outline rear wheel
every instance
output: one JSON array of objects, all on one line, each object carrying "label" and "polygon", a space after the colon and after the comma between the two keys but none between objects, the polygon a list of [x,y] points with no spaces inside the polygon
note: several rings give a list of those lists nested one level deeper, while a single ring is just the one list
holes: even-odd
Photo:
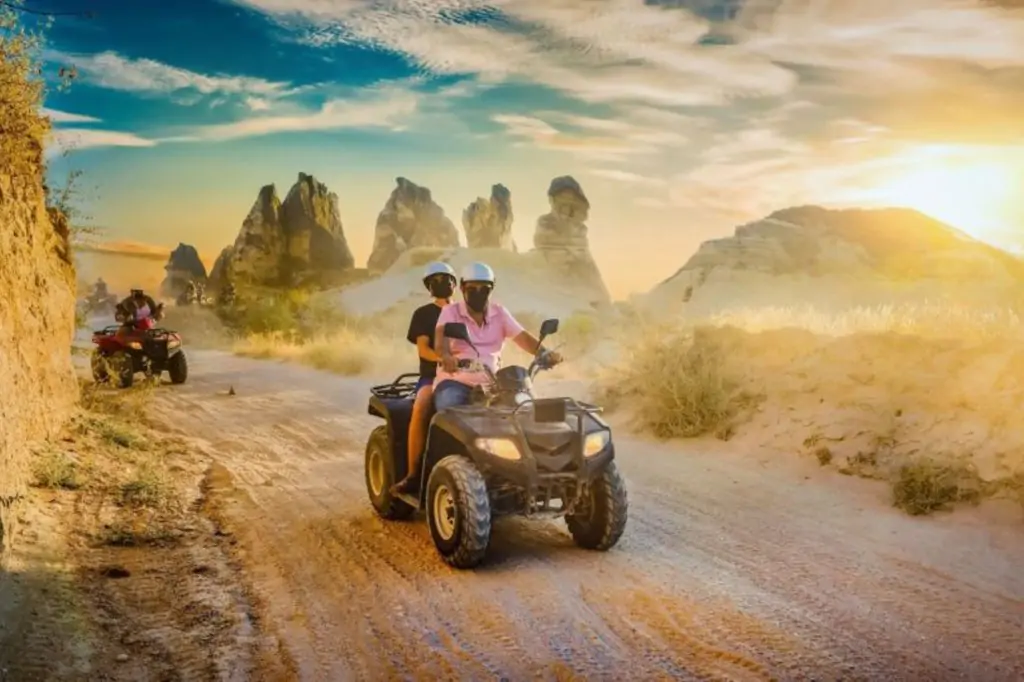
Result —
[{"label": "rear wheel", "polygon": [[601,475],[590,484],[588,493],[575,514],[566,516],[567,526],[576,544],[582,548],[603,551],[608,550],[616,544],[624,531],[628,516],[628,501],[625,483],[618,471],[614,461],[606,466]]},{"label": "rear wheel", "polygon": [[481,563],[489,545],[492,518],[487,488],[483,477],[472,461],[461,455],[451,455],[442,459],[432,470],[429,478],[427,494],[427,516],[432,539],[445,562],[457,568],[473,568]]},{"label": "rear wheel", "polygon": [[187,380],[188,374],[188,362],[184,351],[179,351],[167,360],[167,368],[170,379],[173,384],[182,384]]},{"label": "rear wheel", "polygon": [[415,509],[403,501],[391,495],[390,488],[395,483],[394,462],[387,425],[381,425],[372,431],[367,443],[365,455],[365,476],[368,495],[375,510],[381,517],[390,520],[403,520],[411,517]]}]

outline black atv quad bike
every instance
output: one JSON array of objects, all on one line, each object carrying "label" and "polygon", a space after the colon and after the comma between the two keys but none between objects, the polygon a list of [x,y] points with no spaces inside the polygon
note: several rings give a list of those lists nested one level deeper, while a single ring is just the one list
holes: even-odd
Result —
[{"label": "black atv quad bike", "polygon": [[[426,448],[420,464],[418,495],[392,495],[389,488],[407,473],[407,440],[417,374],[403,374],[390,384],[373,387],[368,412],[387,421],[372,431],[366,447],[365,476],[370,500],[380,517],[391,520],[406,519],[424,508],[434,544],[445,561],[458,569],[478,566],[488,550],[493,517],[516,514],[531,517],[563,517],[577,546],[604,551],[616,545],[624,530],[628,513],[627,488],[616,467],[610,427],[598,415],[601,408],[569,398],[534,399],[532,385],[538,371],[551,368],[544,352],[527,367],[507,366],[492,374],[483,364],[490,383],[475,394],[472,404],[435,413],[430,422]],[[471,343],[464,323],[448,323],[444,335]],[[558,331],[558,319],[549,319],[542,324],[540,340]],[[473,361],[462,360],[459,367],[468,369]]]}]

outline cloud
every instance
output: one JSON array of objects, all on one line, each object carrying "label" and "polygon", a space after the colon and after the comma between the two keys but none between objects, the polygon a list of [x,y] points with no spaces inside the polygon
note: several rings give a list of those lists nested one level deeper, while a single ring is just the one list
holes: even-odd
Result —
[{"label": "cloud", "polygon": [[634,199],[633,203],[644,208],[661,209],[670,208],[671,204],[667,201],[659,198],[642,196]]},{"label": "cloud", "polygon": [[[639,101],[666,106],[725,105],[737,96],[781,95],[796,84],[796,74],[764,57],[728,45],[707,51],[697,43],[710,30],[707,22],[686,10],[649,4],[639,0],[490,0],[408,0],[389,3],[321,0],[312,4],[284,0],[234,0],[293,26],[300,19],[313,26],[309,34],[315,44],[342,43],[361,44],[400,53],[430,73],[473,74],[487,81],[520,80],[544,85],[589,102]],[[507,20],[500,29],[493,25],[465,23],[460,17],[473,10],[484,11],[497,9]]]},{"label": "cloud", "polygon": [[621,183],[632,185],[639,185],[653,187],[662,187],[667,185],[666,179],[645,176],[635,173],[614,169],[595,169],[588,172],[592,175]]},{"label": "cloud", "polygon": [[316,111],[300,110],[285,114],[255,116],[228,123],[210,125],[198,127],[179,137],[165,138],[167,142],[219,141],[289,132],[329,131],[350,128],[379,128],[398,130],[418,111],[422,94],[397,84],[391,84],[361,91],[359,95],[346,99],[333,99],[326,102]]},{"label": "cloud", "polygon": [[203,95],[220,94],[277,97],[287,94],[290,84],[246,76],[226,75],[207,75],[172,66],[150,59],[131,59],[111,51],[89,55],[47,51],[46,58],[74,66],[86,82],[97,87],[132,92],[164,95],[191,91]]},{"label": "cloud", "polygon": [[72,149],[76,150],[105,147],[156,147],[157,141],[140,137],[132,133],[106,130],[75,128],[58,128],[50,132],[50,139],[51,145],[47,147],[47,154],[51,155],[63,149]]},{"label": "cloud", "polygon": [[58,124],[63,123],[96,123],[102,121],[94,117],[45,108],[41,110],[42,115],[50,118],[51,122]]},{"label": "cloud", "polygon": [[265,111],[270,109],[271,105],[266,99],[258,97],[247,97],[244,101],[245,105],[252,111]]},{"label": "cloud", "polygon": [[527,142],[536,148],[566,152],[589,160],[615,160],[625,156],[654,152],[653,146],[637,144],[627,138],[617,135],[597,135],[568,133],[537,117],[507,114],[492,115],[493,121],[503,126],[509,136],[520,139],[522,143]]},{"label": "cloud", "polygon": [[75,248],[82,251],[94,253],[127,257],[146,260],[166,262],[172,250],[168,247],[135,241],[126,240],[122,241],[93,242],[82,244]]}]

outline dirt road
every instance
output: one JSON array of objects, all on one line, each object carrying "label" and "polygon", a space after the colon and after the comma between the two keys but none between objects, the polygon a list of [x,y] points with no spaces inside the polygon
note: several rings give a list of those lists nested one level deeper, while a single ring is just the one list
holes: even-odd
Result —
[{"label": "dirt road", "polygon": [[820,472],[799,473],[791,467],[758,465],[757,458],[686,452],[680,444],[660,445],[618,435],[620,466],[630,487],[630,522],[620,546],[603,555],[574,548],[562,523],[509,520],[497,523],[489,563],[473,573],[447,569],[436,555],[423,522],[385,523],[373,514],[363,486],[363,446],[376,421],[365,412],[368,380],[348,380],[292,365],[253,361],[211,351],[193,351],[189,384],[160,390],[164,423],[216,456],[212,495],[221,503],[225,532],[234,534],[263,630],[279,639],[281,653],[295,678],[307,680],[441,679],[535,679],[1024,680],[1024,533],[1020,527],[982,525],[967,514],[938,519],[913,519],[887,507],[880,487]]}]

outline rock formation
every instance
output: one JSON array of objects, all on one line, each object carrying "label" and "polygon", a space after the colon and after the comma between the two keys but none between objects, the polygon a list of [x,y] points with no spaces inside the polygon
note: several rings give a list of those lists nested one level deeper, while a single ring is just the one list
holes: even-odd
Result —
[{"label": "rock formation", "polygon": [[510,190],[500,184],[494,184],[492,188],[490,199],[478,198],[463,211],[462,218],[468,248],[501,248],[518,252],[511,233],[513,218]]},{"label": "rock formation", "polygon": [[837,276],[875,282],[924,281],[1010,283],[1024,281],[1024,263],[1010,254],[976,240],[948,225],[911,209],[830,209],[814,206],[802,206],[777,211],[765,218],[737,227],[733,236],[704,242],[679,271],[656,287],[650,295],[686,303],[712,278],[733,277],[739,271],[745,275],[818,277]]},{"label": "rock formation", "polygon": [[829,274],[870,275],[888,279],[973,278],[1007,275],[1018,278],[1021,274],[1020,262],[1008,254],[973,239],[952,227],[911,209],[854,209],[832,210],[814,206],[803,206],[776,211],[764,219],[737,227],[733,237],[704,242],[679,272],[698,270],[708,272],[718,267],[756,271],[774,275],[803,274],[815,276]]},{"label": "rock formation", "polygon": [[36,127],[15,128],[0,147],[4,150],[25,140],[30,150],[25,159],[0,153],[0,331],[0,566],[12,541],[15,521],[19,514],[29,470],[29,448],[39,440],[54,435],[72,409],[78,395],[70,348],[74,333],[75,283],[66,218],[56,210],[46,210],[43,185],[42,140],[32,136]]},{"label": "rock formation", "polygon": [[166,273],[165,278],[161,284],[161,294],[166,297],[177,298],[185,289],[190,280],[205,283],[207,279],[206,269],[195,247],[183,243],[179,244],[171,253],[167,263],[164,268]]},{"label": "rock formation", "polygon": [[300,172],[297,183],[290,190],[283,203],[279,200],[274,184],[262,187],[233,245],[221,252],[210,276],[215,286],[220,286],[227,280],[239,280],[269,286],[289,286],[311,281],[329,279],[353,268],[354,259],[347,243],[339,215],[337,197],[313,177]]},{"label": "rock formation", "polygon": [[416,247],[459,247],[458,231],[441,207],[434,202],[429,189],[419,186],[403,177],[397,177],[396,186],[378,217],[375,228],[374,243],[367,267],[371,273],[378,274],[388,269],[405,250]]},{"label": "rock formation", "polygon": [[550,212],[538,218],[534,239],[535,252],[543,256],[553,270],[577,282],[582,287],[593,293],[595,303],[610,303],[610,297],[600,272],[590,253],[586,221],[589,215],[590,204],[578,182],[569,175],[552,179],[548,192]]}]

